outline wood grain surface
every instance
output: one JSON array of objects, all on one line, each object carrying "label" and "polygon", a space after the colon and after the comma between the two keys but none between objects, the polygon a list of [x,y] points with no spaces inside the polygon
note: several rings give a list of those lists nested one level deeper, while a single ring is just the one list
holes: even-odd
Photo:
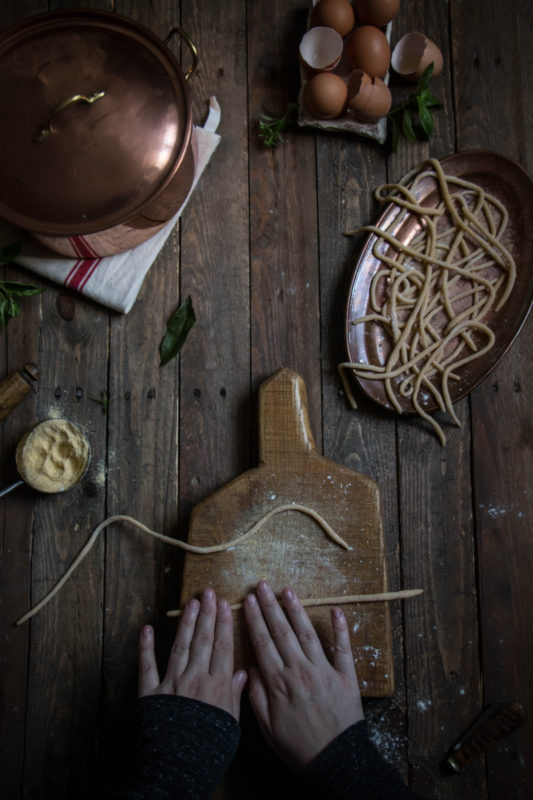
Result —
[{"label": "wood grain surface", "polygon": [[[12,624],[60,578],[96,524],[111,514],[130,513],[152,528],[183,539],[196,530],[195,514],[216,492],[260,463],[259,387],[282,366],[299,374],[306,385],[309,423],[318,452],[341,469],[362,474],[379,487],[386,573],[390,589],[424,588],[422,596],[390,606],[394,694],[364,699],[365,713],[378,748],[419,794],[440,800],[528,800],[533,794],[533,721],[527,723],[453,777],[439,768],[446,751],[484,708],[499,699],[520,702],[533,718],[531,606],[533,602],[532,490],[533,318],[529,319],[507,356],[471,396],[455,406],[463,427],[445,426],[448,442],[443,449],[420,421],[396,417],[361,397],[355,413],[348,405],[335,366],[344,359],[344,312],[350,278],[362,241],[342,232],[377,219],[372,190],[386,180],[395,181],[427,155],[439,157],[474,148],[491,149],[515,159],[533,173],[533,17],[528,0],[430,0],[402,3],[391,32],[393,44],[404,33],[420,29],[441,46],[445,66],[430,88],[442,101],[431,140],[413,143],[401,138],[397,152],[356,137],[290,126],[281,145],[269,151],[257,137],[260,114],[281,115],[299,92],[298,44],[306,26],[309,0],[188,0],[146,3],[134,0],[2,0],[1,27],[46,10],[84,5],[132,16],[163,39],[174,24],[181,24],[198,45],[201,64],[190,84],[195,123],[202,124],[211,94],[221,105],[220,144],[181,219],[148,274],[132,311],[123,317],[16,266],[2,267],[2,279],[34,282],[46,291],[23,301],[21,314],[0,332],[0,380],[32,360],[41,368],[38,385],[0,425],[2,486],[15,480],[14,447],[27,428],[49,415],[69,418],[87,434],[94,459],[81,485],[58,497],[43,497],[24,486],[1,500],[0,793],[8,800],[43,800],[94,797],[98,762],[115,754],[114,721],[130,707],[136,692],[136,641],[142,624],[155,625],[158,662],[163,671],[176,627],[165,611],[179,605],[182,590],[199,591],[198,583],[183,584],[183,557],[175,548],[112,525],[62,592],[26,626]],[[244,705],[242,746],[227,779],[215,792],[216,800],[301,795],[301,785],[259,743]],[[178,359],[159,369],[158,346],[170,315],[189,294],[198,319]],[[297,526],[316,547],[326,544],[314,521],[298,518]],[[284,542],[289,516],[274,518],[268,535]],[[395,104],[414,90],[393,75],[390,84]],[[257,577],[247,572],[239,589],[245,590]],[[171,49],[187,62],[177,40]]]}]

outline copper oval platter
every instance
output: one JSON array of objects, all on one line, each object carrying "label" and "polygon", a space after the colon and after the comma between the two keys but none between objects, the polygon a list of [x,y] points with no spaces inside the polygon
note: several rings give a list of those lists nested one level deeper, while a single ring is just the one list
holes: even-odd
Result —
[{"label": "copper oval platter", "polygon": [[[515,261],[517,270],[515,285],[508,299],[499,311],[491,310],[484,319],[495,335],[494,345],[487,353],[458,369],[459,379],[450,385],[451,402],[455,402],[468,394],[492,371],[507,351],[523,326],[533,301],[533,272],[530,261],[533,255],[533,181],[519,164],[499,154],[487,151],[469,151],[447,157],[440,162],[445,173],[474,183],[497,198],[506,208],[510,219],[505,234],[505,244]],[[349,361],[361,365],[385,365],[391,346],[390,338],[382,326],[371,321],[353,325],[352,321],[368,314],[372,278],[385,267],[373,251],[379,238],[372,232],[366,239],[356,265],[349,290],[346,314],[346,342]],[[354,374],[355,385],[371,399],[387,409],[394,410],[382,380],[371,380],[359,378]],[[421,229],[420,217],[410,213],[393,233],[403,244],[411,241]],[[438,203],[434,180],[417,184],[416,197],[423,205],[434,206]],[[379,229],[387,229],[398,213],[398,207],[392,204],[387,206],[376,224]],[[438,407],[431,394],[427,393],[420,403],[425,411],[432,412]],[[415,413],[411,399],[397,396],[403,414]],[[382,242],[382,253],[393,259],[398,254],[389,244]]]}]

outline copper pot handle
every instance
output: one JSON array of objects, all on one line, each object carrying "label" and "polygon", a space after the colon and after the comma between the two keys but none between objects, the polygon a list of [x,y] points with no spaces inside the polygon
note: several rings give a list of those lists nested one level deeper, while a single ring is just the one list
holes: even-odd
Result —
[{"label": "copper pot handle", "polygon": [[164,44],[168,45],[174,34],[178,34],[185,42],[189,48],[192,56],[192,63],[185,73],[185,78],[187,81],[197,69],[199,57],[197,48],[188,34],[179,26],[173,26],[164,40]]},{"label": "copper pot handle", "polygon": [[89,95],[85,95],[77,94],[69,97],[57,104],[50,113],[47,123],[36,132],[33,138],[33,142],[40,142],[46,139],[52,131],[52,124],[53,118],[68,107],[81,102],[92,104],[105,96],[105,90],[98,90]]}]

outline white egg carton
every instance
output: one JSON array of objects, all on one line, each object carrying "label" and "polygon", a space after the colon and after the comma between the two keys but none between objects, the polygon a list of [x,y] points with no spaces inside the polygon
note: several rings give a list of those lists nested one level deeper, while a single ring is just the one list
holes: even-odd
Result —
[{"label": "white egg carton", "polygon": [[[298,125],[302,127],[312,127],[330,131],[352,133],[375,140],[382,144],[386,141],[387,133],[387,118],[383,117],[374,123],[362,123],[354,120],[352,116],[346,112],[333,119],[320,119],[310,114],[303,102],[303,92],[308,80],[308,76],[300,64],[300,76],[301,84],[298,99]],[[344,51],[341,60],[333,72],[346,80],[352,71]],[[390,45],[392,21],[386,26],[385,34]],[[384,81],[388,86],[390,69],[384,77]],[[344,39],[345,43],[351,34]],[[310,19],[310,11],[308,22],[308,30]]]}]

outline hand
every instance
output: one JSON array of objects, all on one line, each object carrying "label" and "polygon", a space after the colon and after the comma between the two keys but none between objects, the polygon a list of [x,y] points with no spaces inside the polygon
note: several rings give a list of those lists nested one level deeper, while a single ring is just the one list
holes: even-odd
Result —
[{"label": "hand", "polygon": [[339,734],[364,717],[346,620],[340,608],[332,608],[331,615],[334,637],[334,653],[333,666],[328,660],[306,612],[292,590],[284,589],[281,593],[288,616],[288,620],[269,585],[262,580],[257,587],[257,597],[252,594],[247,595],[244,606],[246,621],[259,666],[249,669],[249,692],[251,704],[263,733],[273,748],[293,767],[302,769]]},{"label": "hand", "polygon": [[223,709],[239,719],[241,694],[247,678],[246,671],[240,671],[233,675],[233,625],[232,612],[226,599],[217,601],[213,589],[205,589],[200,601],[193,599],[188,602],[180,619],[164,679],[160,682],[154,652],[154,632],[150,626],[145,626],[141,633],[139,643],[139,696],[162,694],[178,695],[199,700]]}]

